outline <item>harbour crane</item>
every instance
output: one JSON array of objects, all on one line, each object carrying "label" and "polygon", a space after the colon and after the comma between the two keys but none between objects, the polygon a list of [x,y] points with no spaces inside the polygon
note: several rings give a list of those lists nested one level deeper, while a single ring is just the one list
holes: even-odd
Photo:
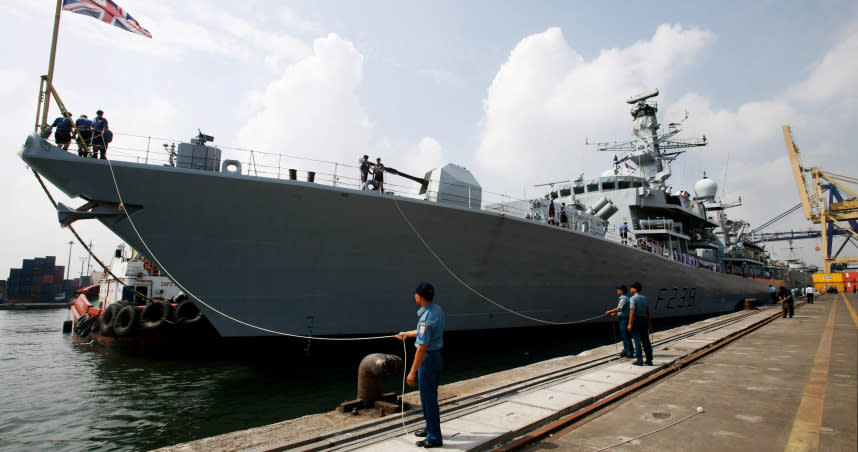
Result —
[{"label": "harbour crane", "polygon": [[[810,221],[821,226],[821,234],[824,271],[829,274],[833,268],[842,268],[849,264],[858,262],[858,257],[838,257],[848,243],[858,246],[858,196],[858,192],[847,184],[858,185],[858,178],[833,173],[817,167],[804,167],[801,162],[799,148],[794,143],[789,125],[782,126],[785,142],[805,216]],[[832,256],[833,238],[837,233],[845,235],[845,240]],[[824,196],[827,190],[828,196]]]}]

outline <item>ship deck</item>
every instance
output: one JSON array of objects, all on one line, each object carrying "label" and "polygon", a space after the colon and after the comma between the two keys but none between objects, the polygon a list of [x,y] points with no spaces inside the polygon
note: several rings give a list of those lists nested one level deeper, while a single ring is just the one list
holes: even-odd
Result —
[{"label": "ship deck", "polygon": [[[856,450],[855,410],[858,405],[858,375],[856,349],[858,296],[853,294],[819,295],[815,303],[797,306],[795,319],[781,319],[779,307],[771,305],[718,317],[654,334],[655,367],[637,367],[616,358],[617,345],[603,346],[577,355],[559,358],[440,387],[444,448],[462,450],[595,450],[617,445],[642,450]],[[409,433],[423,425],[419,409],[398,415],[376,418],[326,413],[168,447],[161,451],[228,450],[401,450],[414,447],[415,437]],[[417,403],[417,393],[405,394],[406,402]]]}]

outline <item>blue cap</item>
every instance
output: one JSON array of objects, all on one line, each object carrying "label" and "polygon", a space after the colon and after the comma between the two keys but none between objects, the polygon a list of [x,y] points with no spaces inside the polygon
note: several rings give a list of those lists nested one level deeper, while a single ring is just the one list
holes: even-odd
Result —
[{"label": "blue cap", "polygon": [[434,287],[429,282],[422,281],[413,289],[414,293],[419,295],[428,301],[432,301],[434,297]]}]

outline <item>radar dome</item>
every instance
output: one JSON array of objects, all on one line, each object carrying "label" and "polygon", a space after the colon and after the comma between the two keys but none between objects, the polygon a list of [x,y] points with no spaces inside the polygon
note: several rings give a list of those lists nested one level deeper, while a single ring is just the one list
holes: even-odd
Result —
[{"label": "radar dome", "polygon": [[601,177],[608,177],[615,176],[616,174],[614,169],[606,169],[601,175]]},{"label": "radar dome", "polygon": [[704,174],[704,178],[695,183],[694,188],[696,198],[702,200],[714,200],[718,187],[716,182],[708,178]]}]

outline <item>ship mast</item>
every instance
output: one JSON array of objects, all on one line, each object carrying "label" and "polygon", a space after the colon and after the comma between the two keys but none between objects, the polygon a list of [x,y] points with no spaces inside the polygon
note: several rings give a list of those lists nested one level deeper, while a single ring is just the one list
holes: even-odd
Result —
[{"label": "ship mast", "polygon": [[656,89],[630,98],[625,102],[632,105],[631,114],[633,118],[633,130],[636,140],[624,142],[596,142],[597,150],[602,151],[628,154],[623,157],[615,160],[615,166],[627,161],[635,162],[640,171],[641,175],[654,187],[664,183],[671,175],[670,164],[679,154],[683,153],[685,148],[707,146],[707,140],[705,135],[698,139],[673,139],[682,129],[682,123],[687,119],[687,115],[682,121],[668,124],[668,132],[659,133],[660,125],[656,117],[658,109],[657,103],[651,99],[657,96],[660,92]]}]

